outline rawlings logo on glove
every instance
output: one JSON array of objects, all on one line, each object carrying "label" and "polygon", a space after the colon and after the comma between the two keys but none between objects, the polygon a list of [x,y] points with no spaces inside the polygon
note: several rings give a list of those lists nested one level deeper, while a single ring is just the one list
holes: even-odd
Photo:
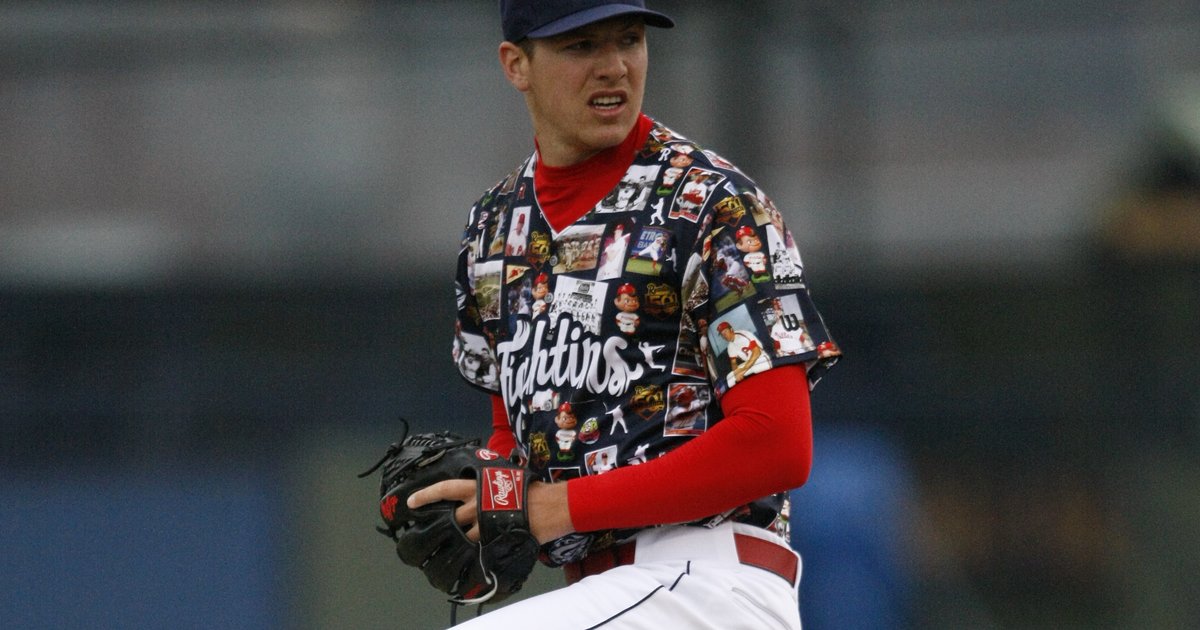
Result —
[{"label": "rawlings logo on glove", "polygon": [[509,510],[524,510],[524,500],[523,494],[524,486],[524,470],[519,470],[496,468],[484,468],[483,473],[486,481],[485,490],[480,498],[482,503],[480,508],[484,511]]}]

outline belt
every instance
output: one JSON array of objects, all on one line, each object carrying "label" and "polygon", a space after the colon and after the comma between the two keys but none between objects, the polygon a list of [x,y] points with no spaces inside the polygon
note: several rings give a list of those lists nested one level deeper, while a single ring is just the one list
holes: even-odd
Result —
[{"label": "belt", "polygon": [[[738,560],[743,564],[765,570],[775,574],[794,585],[798,575],[798,558],[792,551],[778,544],[742,533],[735,533],[734,538]],[[635,558],[636,540],[588,554],[584,559],[563,566],[567,584],[573,584],[586,577],[601,573],[617,566],[632,564]]]}]

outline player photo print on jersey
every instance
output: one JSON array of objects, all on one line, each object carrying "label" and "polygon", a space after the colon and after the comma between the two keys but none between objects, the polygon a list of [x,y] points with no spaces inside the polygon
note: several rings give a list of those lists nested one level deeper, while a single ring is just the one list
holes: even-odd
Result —
[{"label": "player photo print on jersey", "polygon": [[562,274],[596,269],[604,226],[572,226],[566,230],[554,240],[552,256],[550,260],[553,273]]},{"label": "player photo print on jersey", "polygon": [[713,189],[724,180],[724,176],[714,171],[697,168],[693,168],[683,175],[683,180],[676,195],[676,200],[669,217],[675,219],[681,218],[694,223],[699,220],[701,210],[708,201]]},{"label": "player photo print on jersey", "polygon": [[806,324],[797,299],[795,295],[782,295],[762,300],[760,307],[764,325],[769,329],[776,357],[790,356],[815,351],[816,347],[808,333]]},{"label": "player photo print on jersey", "polygon": [[726,310],[755,295],[758,291],[751,280],[751,276],[729,230],[722,230],[713,240],[713,281],[710,291],[718,312]]},{"label": "player photo print on jersey", "polygon": [[514,209],[512,223],[507,236],[505,256],[512,257],[523,257],[528,246],[529,234],[529,227],[531,207],[525,206]]},{"label": "player photo print on jersey", "polygon": [[607,284],[593,281],[583,280],[568,276],[560,276],[557,283],[550,315],[552,322],[557,322],[563,315],[567,315],[590,333],[596,335],[600,334],[602,305],[609,288]]},{"label": "player photo print on jersey", "polygon": [[598,281],[608,280],[621,276],[626,254],[629,248],[632,235],[625,223],[617,223],[612,231],[603,242],[599,266],[596,277]]},{"label": "player photo print on jersey", "polygon": [[674,251],[671,246],[671,235],[666,229],[647,226],[640,231],[632,250],[626,270],[633,273],[656,276],[661,274],[665,265],[673,263],[674,257]]},{"label": "player photo print on jersey", "polygon": [[675,383],[668,389],[667,398],[668,403],[663,432],[664,436],[694,436],[703,433],[707,428],[707,412],[711,398],[711,389],[705,384]]},{"label": "player photo print on jersey", "polygon": [[649,165],[641,166],[635,165],[630,167],[618,184],[616,188],[600,201],[595,208],[596,214],[602,214],[618,212],[638,212],[643,210],[653,190],[654,183],[661,166],[657,165]]}]

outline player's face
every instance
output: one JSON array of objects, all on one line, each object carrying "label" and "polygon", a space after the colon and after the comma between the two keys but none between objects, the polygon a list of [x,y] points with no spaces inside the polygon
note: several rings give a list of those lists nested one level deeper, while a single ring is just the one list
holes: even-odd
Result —
[{"label": "player's face", "polygon": [[635,124],[642,107],[648,59],[644,25],[640,18],[631,19],[626,17],[607,20],[588,25],[562,35],[532,41],[532,55],[521,54],[519,59],[506,66],[510,79],[525,95],[543,160],[549,165],[560,166],[576,163],[602,150],[621,143]]},{"label": "player's face", "polygon": [[738,240],[737,245],[738,249],[744,252],[755,252],[761,250],[761,240],[755,235],[747,235]]},{"label": "player's face", "polygon": [[635,185],[631,182],[626,182],[621,182],[618,194],[620,199],[624,201],[627,201],[632,198],[635,191]]},{"label": "player's face", "polygon": [[616,299],[615,303],[619,310],[626,312],[636,311],[640,307],[640,302],[638,298],[631,294],[621,294]]}]

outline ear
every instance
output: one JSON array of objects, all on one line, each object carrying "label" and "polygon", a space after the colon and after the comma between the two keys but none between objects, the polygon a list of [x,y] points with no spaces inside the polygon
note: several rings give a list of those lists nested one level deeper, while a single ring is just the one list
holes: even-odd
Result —
[{"label": "ear", "polygon": [[519,91],[524,92],[529,89],[528,68],[529,59],[524,50],[511,42],[505,41],[500,44],[498,52],[500,64],[508,81]]}]

